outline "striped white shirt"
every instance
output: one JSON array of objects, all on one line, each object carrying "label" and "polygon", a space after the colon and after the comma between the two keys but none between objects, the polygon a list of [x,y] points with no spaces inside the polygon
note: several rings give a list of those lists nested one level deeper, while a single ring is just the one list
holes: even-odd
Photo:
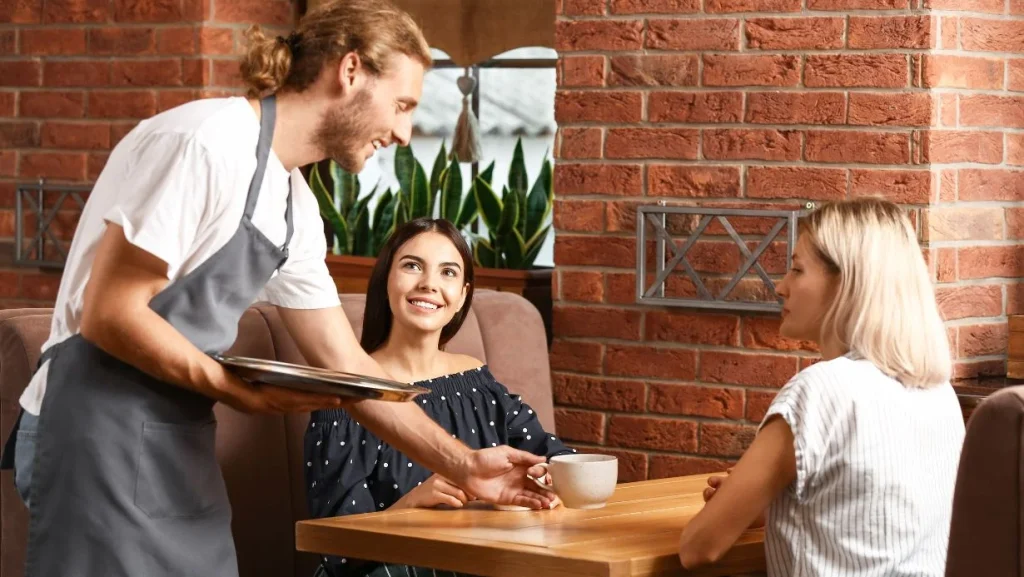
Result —
[{"label": "striped white shirt", "polygon": [[770,506],[765,530],[767,565],[769,577],[865,576],[942,576],[944,571],[955,481],[965,429],[958,401],[949,383],[929,389],[910,389],[885,375],[868,361],[844,357],[815,364],[794,376],[773,401],[764,420],[778,414],[787,421],[794,435],[797,478]]}]

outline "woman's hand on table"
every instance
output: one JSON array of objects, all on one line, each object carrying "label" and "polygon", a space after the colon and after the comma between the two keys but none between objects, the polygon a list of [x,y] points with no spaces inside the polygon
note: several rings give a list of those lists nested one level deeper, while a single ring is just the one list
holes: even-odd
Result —
[{"label": "woman's hand on table", "polygon": [[707,480],[708,487],[704,489],[702,495],[706,504],[714,495],[723,482],[731,472],[733,468],[728,468],[725,473],[725,475],[712,475]]},{"label": "woman's hand on table", "polygon": [[[728,479],[728,475],[732,473],[732,468],[728,468],[724,475],[712,475],[707,480],[708,487],[704,488],[702,495],[705,503],[711,500],[723,483]],[[765,517],[762,513],[749,527],[756,528],[763,527],[765,523]]]},{"label": "woman's hand on table", "polygon": [[391,508],[429,508],[441,505],[446,505],[456,508],[460,508],[473,499],[461,489],[440,475],[434,474],[420,485],[405,495],[394,504]]}]

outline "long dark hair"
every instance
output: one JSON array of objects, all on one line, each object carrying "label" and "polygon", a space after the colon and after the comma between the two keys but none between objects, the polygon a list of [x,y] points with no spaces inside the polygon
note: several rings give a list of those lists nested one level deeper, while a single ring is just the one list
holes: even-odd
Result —
[{"label": "long dark hair", "polygon": [[423,233],[434,232],[443,235],[451,241],[462,257],[464,281],[468,285],[465,301],[462,307],[442,330],[439,343],[441,349],[459,330],[469,312],[474,290],[474,270],[472,253],[464,238],[450,221],[443,219],[433,219],[424,217],[411,220],[396,229],[382,248],[370,277],[366,295],[364,320],[360,344],[367,353],[372,353],[381,347],[388,339],[393,323],[393,314],[391,310],[387,289],[388,279],[395,255],[405,243]]}]

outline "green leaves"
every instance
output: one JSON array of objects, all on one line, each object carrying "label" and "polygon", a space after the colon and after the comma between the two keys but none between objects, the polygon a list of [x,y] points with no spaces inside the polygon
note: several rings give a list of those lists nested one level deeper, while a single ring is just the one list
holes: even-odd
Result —
[{"label": "green leaves", "polygon": [[549,161],[545,160],[538,178],[535,182],[527,198],[526,207],[525,239],[530,239],[540,231],[541,226],[550,214],[553,203],[552,167]]},{"label": "green leaves", "polygon": [[494,249],[488,241],[483,239],[478,239],[474,245],[473,250],[474,258],[477,264],[484,267],[493,268],[497,268],[497,254]]},{"label": "green leaves", "polygon": [[492,185],[493,179],[492,180],[495,163],[493,160],[485,169],[477,175],[484,180],[488,185]]},{"label": "green leaves", "polygon": [[519,220],[520,206],[519,195],[515,193],[510,193],[507,189],[503,191],[503,205],[501,209],[500,219],[496,227],[492,227],[488,224],[489,228],[494,231],[495,237],[501,238],[512,233],[516,226]]},{"label": "green leaves", "polygon": [[502,217],[502,202],[494,192],[489,183],[479,176],[478,176],[473,189],[476,202],[480,215],[488,229],[493,231],[498,227]]},{"label": "green leaves", "polygon": [[374,187],[370,194],[358,200],[348,214],[347,223],[351,238],[350,241],[350,253],[354,255],[361,256],[367,255],[370,249],[370,218],[369,203],[375,194],[377,187]]},{"label": "green leaves", "polygon": [[410,216],[410,212],[408,206],[403,202],[399,202],[396,209],[395,222],[395,228],[402,225],[411,220]]},{"label": "green leaves", "polygon": [[535,260],[538,255],[550,228],[550,225],[547,225],[526,243],[526,251],[520,264],[520,268],[528,268],[532,267]]},{"label": "green leaves", "polygon": [[331,178],[334,184],[334,202],[340,204],[342,214],[348,214],[355,204],[360,192],[360,184],[357,175],[349,173],[343,169],[336,163],[331,160],[329,167]]},{"label": "green leaves", "polygon": [[422,166],[418,161],[414,165],[413,177],[411,183],[412,188],[409,195],[411,201],[407,207],[407,216],[409,219],[422,217],[427,217],[431,216],[430,210],[431,202],[431,193],[426,175]]},{"label": "green leaves", "polygon": [[[372,239],[370,225],[370,212],[368,207],[364,204],[358,211],[354,221],[354,225],[350,226],[352,242],[352,254],[359,256],[370,256],[372,248]],[[369,200],[369,196],[364,200]]]},{"label": "green leaves", "polygon": [[399,184],[399,188],[401,193],[406,196],[405,203],[411,203],[411,195],[413,187],[412,183],[414,178],[415,168],[417,162],[413,155],[411,146],[398,146],[395,153],[394,166],[395,174]]},{"label": "green leaves", "polygon": [[502,247],[507,268],[517,269],[521,268],[526,246],[524,241],[518,230],[513,229],[510,235],[506,236],[503,240]]},{"label": "green leaves", "polygon": [[[514,149],[510,165],[507,185],[503,187],[501,196],[494,195],[491,185],[491,177],[494,166],[493,161],[474,183],[475,198],[480,205],[480,213],[489,232],[487,243],[479,253],[486,260],[490,258],[487,248],[493,249],[495,266],[518,269],[531,268],[550,231],[549,219],[553,202],[552,164],[547,160],[543,162],[537,180],[530,187],[522,142],[519,138]],[[478,239],[476,244],[480,245],[483,241]]]},{"label": "green leaves", "polygon": [[447,155],[444,142],[442,143],[432,169],[429,184],[431,197],[429,210],[429,214],[433,216],[438,193],[442,187],[442,182],[445,172],[450,168],[447,164]]},{"label": "green leaves", "polygon": [[522,145],[522,139],[518,139],[513,153],[507,185],[510,190],[525,192],[529,186]]},{"label": "green leaves", "polygon": [[436,160],[429,180],[421,163],[415,159],[410,146],[399,146],[395,154],[395,173],[400,185],[401,209],[399,224],[415,218],[432,216],[436,193],[436,189],[433,185],[435,173],[438,179],[443,168],[439,168]]},{"label": "green leaves", "polygon": [[381,199],[374,217],[372,255],[377,255],[394,230],[398,219],[398,213],[401,202],[401,197],[400,193],[391,194],[390,188]]},{"label": "green leaves", "polygon": [[462,206],[459,211],[458,216],[455,222],[456,227],[461,230],[470,225],[477,217],[479,213],[478,206],[476,200],[475,182],[472,189],[464,198]]},{"label": "green leaves", "polygon": [[337,240],[332,250],[337,254],[350,254],[348,227],[346,222],[335,206],[333,196],[327,189],[320,176],[318,166],[313,164],[310,179],[310,187],[316,197],[321,215],[330,225],[337,236]]},{"label": "green leaves", "polygon": [[441,202],[440,209],[440,217],[457,224],[459,217],[460,207],[459,202],[462,198],[463,188],[461,172],[457,163],[458,162],[457,155],[453,155],[453,165],[445,170],[440,193]]},{"label": "green leaves", "polygon": [[389,188],[379,200],[373,216],[372,227],[374,231],[380,230],[387,207],[391,202],[393,198],[392,192]]},{"label": "green leaves", "polygon": [[[313,166],[308,180],[317,200],[321,215],[330,226],[336,237],[332,251],[337,254],[376,256],[397,226],[415,218],[436,216],[448,220],[470,237],[475,261],[483,267],[524,269],[531,268],[551,229],[549,224],[553,202],[552,166],[548,160],[543,160],[537,180],[530,185],[521,138],[513,150],[507,182],[497,193],[493,177],[496,162],[492,161],[472,180],[468,193],[463,193],[466,182],[459,159],[453,155],[449,162],[445,143],[441,146],[428,173],[414,155],[411,146],[398,146],[395,151],[394,168],[399,188],[380,191],[376,185],[366,196],[361,196],[359,175],[350,174],[332,161],[326,166]],[[478,221],[486,229],[481,235],[471,231]],[[330,181],[322,179],[330,174]]]}]

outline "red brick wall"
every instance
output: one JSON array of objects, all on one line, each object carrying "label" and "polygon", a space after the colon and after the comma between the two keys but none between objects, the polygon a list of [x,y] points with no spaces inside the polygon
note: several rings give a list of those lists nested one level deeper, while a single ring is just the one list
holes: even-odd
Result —
[{"label": "red brick wall", "polygon": [[[561,55],[556,110],[559,132],[555,211],[557,280],[553,364],[559,433],[580,445],[620,455],[625,480],[715,470],[742,453],[777,388],[815,357],[813,347],[777,337],[778,317],[635,305],[635,206],[656,203],[744,207],[798,207],[804,203],[879,193],[906,206],[919,226],[923,249],[935,268],[938,295],[949,326],[958,377],[1005,373],[1006,314],[1023,312],[1024,210],[1010,203],[1024,198],[1024,137],[1024,5],[1019,1],[853,0],[561,0],[556,44]],[[695,246],[692,260],[710,283],[739,262],[739,253],[725,236]],[[784,244],[776,243],[761,260],[770,275],[784,272]],[[737,225],[755,244],[766,223],[748,220]],[[687,282],[673,278],[667,293],[687,294]],[[674,228],[686,236],[694,222],[681,219]],[[758,295],[755,280],[739,290]]]},{"label": "red brick wall", "polygon": [[[296,5],[286,0],[6,0],[0,4],[0,307],[52,305],[59,282],[59,273],[12,267],[15,226],[15,183],[34,182],[41,177],[56,183],[92,183],[101,170],[111,147],[141,119],[189,100],[238,90],[237,54],[242,45],[244,29],[250,22],[285,28],[293,23]],[[55,228],[58,237],[71,240],[78,211],[72,203],[64,203]]]}]

